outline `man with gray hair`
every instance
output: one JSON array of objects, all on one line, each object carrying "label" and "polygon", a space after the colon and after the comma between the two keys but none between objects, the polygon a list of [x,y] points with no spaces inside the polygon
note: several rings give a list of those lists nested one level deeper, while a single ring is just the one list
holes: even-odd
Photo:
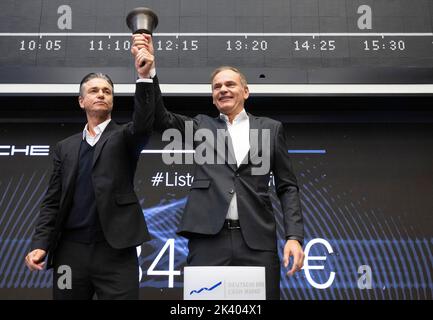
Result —
[{"label": "man with gray hair", "polygon": [[[284,237],[283,261],[284,267],[288,268],[290,257],[293,257],[293,264],[287,272],[290,276],[302,268],[304,257],[302,245],[304,235],[302,215],[297,182],[289,157],[285,130],[281,122],[265,117],[257,117],[245,111],[244,106],[249,96],[249,90],[245,76],[236,68],[231,66],[223,66],[212,72],[211,85],[213,103],[219,111],[219,116],[215,118],[200,114],[193,118],[171,112],[165,108],[154,68],[151,73],[154,82],[155,110],[155,127],[163,133],[163,140],[167,132],[180,132],[182,142],[190,131],[200,137],[191,141],[191,147],[195,149],[194,178],[177,233],[189,239],[187,263],[190,266],[264,266],[265,270],[267,299],[280,299],[280,264],[277,249],[276,222],[268,192],[271,170],[274,176],[276,191],[282,205]],[[138,48],[147,47],[152,54],[153,49],[151,36],[134,34],[134,46]]]},{"label": "man with gray hair", "polygon": [[132,121],[124,125],[120,125],[111,120],[114,86],[109,76],[99,73],[91,73],[85,76],[80,84],[79,104],[86,114],[87,123],[82,131],[59,142],[54,149],[53,160],[53,170],[36,224],[30,251],[24,260],[30,270],[42,270],[46,264],[47,268],[53,268],[53,299],[92,299],[95,293],[98,299],[139,299],[139,273],[136,246],[150,239],[143,213],[134,190],[134,176],[138,160],[142,150],[151,135],[154,117],[153,83],[148,74],[154,58],[146,49],[134,49],[135,65],[139,78],[136,84]]}]

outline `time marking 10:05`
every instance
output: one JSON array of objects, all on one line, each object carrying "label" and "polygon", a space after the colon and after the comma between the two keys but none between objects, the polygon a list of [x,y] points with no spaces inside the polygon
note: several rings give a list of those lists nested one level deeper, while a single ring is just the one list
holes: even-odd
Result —
[{"label": "time marking 10:05", "polygon": [[37,50],[54,51],[58,51],[62,49],[62,40],[44,40],[40,41],[34,40],[22,40],[20,41],[19,50],[22,51],[33,51]]}]

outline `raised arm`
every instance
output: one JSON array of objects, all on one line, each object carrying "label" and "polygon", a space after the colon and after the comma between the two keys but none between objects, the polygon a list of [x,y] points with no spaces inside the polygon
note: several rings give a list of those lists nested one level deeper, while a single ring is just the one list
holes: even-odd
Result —
[{"label": "raised arm", "polygon": [[134,63],[139,79],[137,80],[134,98],[134,111],[132,117],[132,122],[128,124],[127,129],[125,132],[128,135],[127,140],[128,144],[134,148],[139,153],[148,141],[151,135],[153,129],[155,114],[155,109],[154,86],[150,77],[150,71],[154,61],[154,56],[149,52],[148,45],[143,47],[140,49],[134,47],[131,51],[134,58]]},{"label": "raised arm", "polygon": [[[191,121],[195,131],[198,122],[197,118],[193,118],[171,112],[166,109],[161,92],[158,78],[155,74],[152,78],[154,88],[155,110],[155,118],[154,127],[156,131],[163,132],[164,130],[173,128],[179,130],[184,136],[185,130],[186,122]],[[135,34],[133,37],[133,54],[145,47],[153,56],[154,50],[151,36],[146,34]],[[156,73],[155,58],[150,69],[154,71],[148,71],[152,77],[152,73]]]}]

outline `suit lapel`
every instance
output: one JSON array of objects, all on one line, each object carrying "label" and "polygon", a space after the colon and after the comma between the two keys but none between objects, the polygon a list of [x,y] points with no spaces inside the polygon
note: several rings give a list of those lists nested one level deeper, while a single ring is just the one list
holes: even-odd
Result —
[{"label": "suit lapel", "polygon": [[114,131],[114,129],[119,126],[112,120],[111,120],[103,132],[98,142],[96,143],[94,152],[92,168],[95,165],[99,157],[104,146],[108,139]]},{"label": "suit lapel", "polygon": [[258,120],[254,115],[248,114],[249,115],[250,123],[250,130],[249,134],[250,142],[250,146],[249,157],[250,161],[261,152],[262,140],[262,133],[261,129],[262,129]]},{"label": "suit lapel", "polygon": [[242,168],[251,164],[251,159],[253,159],[259,152],[260,147],[262,144],[260,130],[260,126],[259,122],[256,117],[248,113],[249,123],[249,138],[250,148],[249,150],[238,169],[239,170],[243,169]]},{"label": "suit lapel", "polygon": [[[217,137],[217,141],[215,147],[217,151],[217,157],[220,159],[224,159],[226,164],[235,172],[237,168],[236,160],[234,152],[232,140],[228,131],[227,126],[224,120],[218,117],[216,120],[216,129],[213,135]],[[217,129],[222,130],[226,133],[226,138],[219,134]],[[224,145],[224,150],[220,150],[219,146],[221,146]]]},{"label": "suit lapel", "polygon": [[65,184],[67,190],[66,194],[73,194],[70,191],[71,186],[74,184],[77,170],[78,166],[79,156],[79,152],[82,139],[82,132],[73,137],[71,141],[65,156],[65,160],[67,165],[65,166],[66,180]]}]

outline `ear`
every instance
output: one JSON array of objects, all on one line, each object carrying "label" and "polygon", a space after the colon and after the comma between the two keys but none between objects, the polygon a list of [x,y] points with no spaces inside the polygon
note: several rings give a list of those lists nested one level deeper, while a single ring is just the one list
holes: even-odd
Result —
[{"label": "ear", "polygon": [[79,101],[80,108],[84,110],[84,106],[83,101],[84,100],[82,96],[79,96],[78,99],[78,103]]},{"label": "ear", "polygon": [[213,93],[213,86],[211,86],[211,90],[212,94],[211,92],[212,100],[213,105],[217,106],[216,105],[216,101],[215,97]]},{"label": "ear", "polygon": [[249,90],[248,86],[245,86],[244,89],[244,95],[243,93],[244,100],[247,100],[249,96]]}]

